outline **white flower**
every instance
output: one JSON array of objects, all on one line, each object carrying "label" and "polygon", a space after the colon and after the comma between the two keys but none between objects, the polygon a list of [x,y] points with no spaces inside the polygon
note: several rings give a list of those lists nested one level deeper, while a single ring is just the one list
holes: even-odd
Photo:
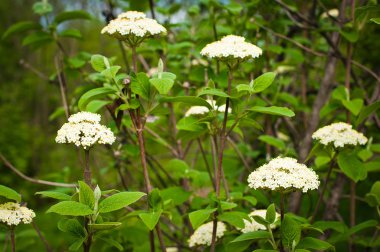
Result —
[{"label": "white flower", "polygon": [[125,40],[131,43],[139,43],[134,41],[134,37],[142,38],[160,34],[165,34],[167,30],[154,19],[146,18],[144,13],[133,11],[129,11],[121,14],[115,19],[110,21],[110,23],[102,29],[101,33],[110,35],[115,37],[121,40]]},{"label": "white flower", "polygon": [[[213,227],[213,222],[209,222],[205,224],[204,224],[197,228],[189,240],[189,247],[193,247],[201,245],[211,246]],[[223,237],[224,234],[226,230],[226,225],[222,222],[218,222],[217,225],[216,240],[222,237]]]},{"label": "white flower", "polygon": [[9,226],[21,224],[20,223],[28,224],[32,222],[32,220],[35,216],[35,215],[34,211],[26,207],[20,206],[20,203],[8,202],[0,205],[0,222],[2,222]]},{"label": "white flower", "polygon": [[136,11],[128,11],[123,13],[122,13],[118,15],[118,18],[123,18],[133,20],[146,18],[146,17],[145,13],[140,12]]},{"label": "white flower", "polygon": [[219,41],[214,42],[207,45],[201,50],[200,54],[207,57],[211,58],[215,58],[223,60],[229,58],[245,59],[252,58],[257,58],[262,54],[262,50],[258,47],[250,43],[246,42],[244,37],[237,36],[233,35],[229,35],[224,37]]},{"label": "white flower", "polygon": [[[191,115],[199,115],[207,113],[210,111],[209,108],[208,108],[204,106],[192,106],[186,111],[185,116],[186,117],[190,116]],[[224,113],[225,111],[226,106],[225,104],[218,106],[216,105],[216,101],[212,100],[206,100],[213,108],[215,111],[222,112]],[[231,108],[229,108],[227,113],[231,113]]]},{"label": "white flower", "polygon": [[[251,217],[251,221],[249,221],[245,219],[243,219],[245,226],[244,228],[240,230],[243,233],[253,232],[255,231],[262,230],[266,230],[266,227],[263,225],[256,222],[252,217],[255,216],[259,216],[265,219],[266,215],[266,209],[262,209],[258,210],[255,210],[248,215]],[[273,229],[277,226],[275,224],[271,224],[269,228]],[[279,219],[280,216],[277,212],[276,215],[276,220]]]},{"label": "white flower", "polygon": [[334,123],[330,125],[323,127],[319,129],[313,133],[312,138],[319,141],[323,145],[333,144],[336,148],[340,147],[344,147],[346,145],[351,145],[353,146],[366,144],[368,140],[363,134],[356,131],[356,130],[352,129],[352,125],[342,122]]},{"label": "white flower", "polygon": [[104,126],[99,124],[101,116],[100,115],[88,112],[80,112],[73,115],[68,119],[69,122],[64,124],[58,132],[55,141],[58,143],[73,143],[77,146],[81,146],[85,149],[89,148],[96,143],[101,144],[112,144],[116,139],[112,131],[108,128]]},{"label": "white flower", "polygon": [[178,248],[174,247],[167,247],[166,250],[166,252],[178,252]]},{"label": "white flower", "polygon": [[328,11],[321,14],[321,18],[323,19],[328,17],[330,16],[334,17],[338,17],[339,15],[339,10],[337,9],[332,9],[328,10]]},{"label": "white flower", "polygon": [[314,171],[303,164],[298,163],[296,159],[291,158],[287,157],[278,157],[273,159],[268,163],[260,167],[251,173],[248,178],[249,187],[256,189],[267,189],[275,191],[281,191],[289,189],[298,189],[306,192],[309,190],[317,189],[320,183],[317,175]]}]

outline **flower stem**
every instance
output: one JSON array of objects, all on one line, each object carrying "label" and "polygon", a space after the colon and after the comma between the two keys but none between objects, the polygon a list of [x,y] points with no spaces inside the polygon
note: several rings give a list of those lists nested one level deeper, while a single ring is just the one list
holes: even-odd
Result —
[{"label": "flower stem", "polygon": [[273,234],[272,230],[270,226],[270,225],[265,226],[267,227],[267,229],[270,234],[271,242],[269,243],[271,243],[274,250],[277,250],[278,248],[275,240]]},{"label": "flower stem", "polygon": [[323,198],[324,195],[327,188],[327,185],[331,175],[333,168],[335,164],[335,159],[336,155],[335,153],[330,163],[329,169],[325,180],[323,185],[322,190],[319,196],[316,207],[315,208],[312,216],[310,221],[311,225],[314,221],[322,202]]},{"label": "flower stem", "polygon": [[[229,68],[228,77],[228,96],[226,99],[226,107],[225,107],[223,123],[222,128],[220,135],[220,146],[218,158],[218,164],[216,172],[216,183],[215,181],[216,195],[218,199],[220,196],[220,186],[222,174],[222,170],[223,154],[225,146],[227,136],[226,133],[226,128],[228,116],[229,104],[230,101],[229,96],[231,92],[231,89],[233,77],[233,73],[232,68]],[[216,235],[217,227],[217,217],[218,213],[217,210],[214,214],[213,228],[212,239],[211,245],[210,252],[214,252],[215,250]]]},{"label": "flower stem", "polygon": [[84,182],[91,187],[92,173],[91,174],[90,164],[89,151],[87,148],[85,151],[85,165],[83,174]]},{"label": "flower stem", "polygon": [[[282,226],[284,218],[285,199],[285,198],[283,193],[280,193],[280,208],[281,224],[281,229],[282,227]],[[284,248],[282,241],[282,231],[281,233],[280,244],[279,249],[280,247],[280,252],[284,252],[285,251]]]},{"label": "flower stem", "polygon": [[14,228],[11,228],[10,230],[11,244],[11,248],[12,252],[15,252],[16,250],[15,237]]}]

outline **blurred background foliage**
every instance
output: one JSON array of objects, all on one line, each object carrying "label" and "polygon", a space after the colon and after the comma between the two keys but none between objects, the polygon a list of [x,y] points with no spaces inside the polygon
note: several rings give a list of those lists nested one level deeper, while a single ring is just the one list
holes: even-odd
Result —
[{"label": "blurred background foliage", "polygon": [[[247,193],[246,180],[248,173],[271,158],[280,154],[297,157],[302,161],[312,146],[304,140],[310,126],[318,93],[327,75],[329,61],[338,61],[331,66],[335,74],[326,82],[324,102],[317,112],[316,126],[326,125],[334,121],[347,121],[347,108],[353,121],[363,106],[357,104],[353,107],[342,105],[342,88],[345,83],[346,53],[349,43],[353,46],[353,59],[366,68],[353,64],[351,74],[351,89],[349,100],[359,99],[365,106],[379,100],[379,75],[380,35],[378,21],[370,19],[380,17],[380,9],[375,1],[356,1],[355,22],[348,20],[342,23],[334,13],[327,14],[328,10],[339,9],[342,1],[228,1],[190,0],[186,1],[160,0],[155,2],[155,18],[168,29],[168,36],[146,42],[138,49],[141,55],[140,68],[148,72],[157,65],[158,59],[162,58],[167,69],[177,75],[177,82],[172,92],[178,95],[192,94],[211,79],[220,87],[226,87],[227,71],[224,67],[201,57],[199,52],[206,44],[229,34],[241,35],[264,50],[264,55],[255,61],[243,64],[235,76],[236,84],[245,83],[265,72],[272,71],[277,73],[275,83],[259,97],[255,98],[254,104],[271,104],[290,107],[297,115],[290,121],[258,114],[255,119],[263,129],[248,127],[235,132],[232,138],[235,145],[226,150],[224,164],[227,179],[233,191],[243,192],[256,197],[258,207],[266,207],[269,201],[261,192]],[[140,10],[151,16],[149,1],[97,0],[49,0],[54,10],[41,17],[31,10],[35,0],[2,0],[0,4],[0,35],[12,25],[21,21],[31,21],[48,28],[55,16],[65,11],[82,10],[89,14],[88,18],[63,22],[53,29],[53,38],[40,33],[37,39],[29,37],[34,31],[8,35],[0,41],[0,152],[19,170],[28,176],[52,181],[75,182],[81,175],[81,165],[76,148],[56,144],[54,140],[57,130],[66,120],[62,106],[55,59],[62,57],[70,111],[76,113],[78,100],[85,91],[97,86],[97,81],[89,62],[91,54],[101,54],[110,58],[127,73],[131,64],[126,65],[118,42],[100,33],[101,29],[111,17],[127,10]],[[171,154],[152,136],[147,134],[147,150],[176,180],[184,178],[180,173],[189,168],[195,170],[191,177],[192,203],[189,211],[202,208],[206,196],[211,190],[211,185],[201,156],[195,143],[190,149],[185,161],[174,160]],[[111,149],[96,147],[96,154],[91,156],[96,179],[102,188],[122,188],[118,168],[133,189],[142,188],[140,175],[136,171],[138,165],[138,147],[128,143],[121,146],[122,166],[116,163]],[[34,195],[36,191],[46,190],[46,186],[33,184],[22,179],[1,164],[0,183],[11,187],[21,193],[24,201],[37,212],[37,224],[57,251],[65,251],[70,238],[56,228],[57,217],[50,214],[43,214],[50,202]],[[358,183],[357,192],[359,196],[357,222],[380,217],[363,198],[370,190],[373,183],[379,179],[380,161],[378,154],[380,150],[379,114],[370,117],[359,129],[374,143],[368,147],[367,169],[371,172],[367,179]],[[147,251],[146,228],[135,221],[126,221],[121,230],[112,233],[127,251]],[[148,126],[172,144],[176,141],[171,128],[168,107],[155,111],[161,118]],[[19,251],[29,251],[32,243],[35,251],[43,251],[43,245],[30,227],[23,227],[17,238]],[[340,204],[340,221],[348,222],[348,185],[346,183]],[[166,180],[163,170],[152,173],[153,184],[162,189],[173,185]],[[308,195],[302,200],[300,215],[306,216],[316,195]],[[322,157],[312,160],[311,165],[322,174],[326,171],[326,163]],[[102,108],[103,121],[115,130],[116,126],[106,109]],[[176,104],[174,108],[177,119],[182,118],[187,107]],[[344,251],[347,241],[337,242],[337,251]],[[340,36],[337,43],[331,40],[335,33]],[[101,251],[114,251],[109,247],[103,246]],[[181,222],[181,216],[177,213],[172,216]],[[184,134],[183,140],[186,144],[190,141]],[[5,233],[0,233],[0,239],[5,240]],[[125,55],[130,59],[128,48]],[[302,17],[313,21],[308,23]],[[247,210],[253,207],[247,203]],[[347,17],[351,10],[347,7]],[[117,149],[118,144],[114,144],[113,149]]]}]

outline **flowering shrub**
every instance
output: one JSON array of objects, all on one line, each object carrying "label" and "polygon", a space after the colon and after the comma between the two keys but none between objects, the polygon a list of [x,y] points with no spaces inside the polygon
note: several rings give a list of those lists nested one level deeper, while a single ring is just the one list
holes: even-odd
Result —
[{"label": "flowering shrub", "polygon": [[[261,1],[184,1],[180,4],[171,1],[98,1],[93,7],[91,1],[65,1],[65,9],[58,3],[41,0],[31,6],[35,17],[10,24],[3,34],[4,59],[22,58],[19,85],[7,85],[21,105],[5,107],[11,112],[3,112],[5,134],[0,134],[0,158],[4,164],[0,188],[0,220],[4,250],[33,251],[223,251],[363,251],[376,250],[380,243],[379,229],[380,184],[378,180],[379,164],[379,80],[376,53],[368,54],[368,48],[375,52],[378,25],[377,6],[349,1],[334,3],[326,1],[305,2]],[[13,116],[21,106],[23,111],[34,111],[28,127],[22,128],[21,120]],[[29,101],[25,95],[29,81],[36,90],[35,100]],[[9,12],[18,9],[1,3]],[[20,37],[25,48],[18,51]],[[31,142],[26,141],[23,134],[30,134]],[[24,239],[28,234],[40,239]],[[14,101],[6,96],[9,105]]]}]

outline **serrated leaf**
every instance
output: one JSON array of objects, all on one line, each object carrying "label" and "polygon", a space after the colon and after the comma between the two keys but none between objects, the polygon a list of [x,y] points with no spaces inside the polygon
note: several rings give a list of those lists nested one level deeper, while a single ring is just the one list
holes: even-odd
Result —
[{"label": "serrated leaf", "polygon": [[357,182],[360,180],[364,180],[367,176],[367,172],[364,165],[363,164],[358,158],[355,152],[346,150],[348,151],[343,151],[338,154],[338,159],[337,157],[338,164],[340,168],[343,172],[346,175],[354,181]]},{"label": "serrated leaf", "polygon": [[297,244],[299,243],[301,235],[301,229],[299,224],[289,216],[286,214],[284,217],[284,219],[281,224],[281,231],[282,239],[284,246],[289,247],[287,248],[292,248],[293,242],[293,241]]},{"label": "serrated leaf", "polygon": [[245,226],[244,219],[250,219],[248,215],[246,213],[234,211],[230,211],[232,212],[224,212],[223,214],[219,215],[218,216],[218,220],[229,223],[230,224],[238,228],[244,228]]},{"label": "serrated leaf", "polygon": [[54,19],[54,22],[59,24],[65,21],[77,19],[91,19],[91,15],[84,11],[80,10],[76,10],[74,11],[68,11],[62,12],[56,15]]},{"label": "serrated leaf", "polygon": [[136,76],[131,79],[131,89],[133,93],[137,94],[146,100],[149,100],[151,95],[151,86],[149,80],[149,78],[146,73],[140,72],[142,73],[137,73]]},{"label": "serrated leaf", "polygon": [[62,201],[50,207],[47,211],[47,213],[56,213],[61,215],[74,216],[85,216],[93,214],[93,210],[88,206],[84,204],[74,201]]},{"label": "serrated leaf", "polygon": [[211,209],[205,209],[199,210],[192,212],[189,214],[189,218],[193,228],[195,229],[197,228],[205,222],[210,217],[210,213],[211,214],[217,210],[217,208],[213,208]]},{"label": "serrated leaf", "polygon": [[0,185],[0,196],[4,197],[8,199],[15,200],[16,202],[20,202],[21,200],[21,195],[14,190],[10,188],[3,185]]},{"label": "serrated leaf", "polygon": [[258,223],[264,226],[268,226],[266,225],[270,224],[266,219],[258,215],[252,215],[251,218]]},{"label": "serrated leaf", "polygon": [[153,230],[157,224],[161,215],[163,211],[162,209],[157,211],[146,213],[141,213],[138,215],[143,222],[148,228],[149,230]]},{"label": "serrated leaf", "polygon": [[269,87],[273,82],[274,78],[275,80],[276,74],[273,72],[267,72],[258,77],[254,80],[252,89],[254,93],[258,93],[263,91]]},{"label": "serrated leaf", "polygon": [[271,239],[270,238],[270,233],[266,231],[253,231],[255,232],[251,232],[245,233],[239,236],[232,241],[233,242],[240,242],[250,240]]},{"label": "serrated leaf", "polygon": [[99,205],[99,212],[101,213],[105,213],[115,211],[127,206],[137,201],[146,194],[141,192],[122,192],[111,195],[110,197],[109,197],[101,201]]},{"label": "serrated leaf", "polygon": [[41,196],[55,199],[67,201],[71,200],[71,196],[61,192],[53,191],[42,191],[34,193],[37,195],[41,195]]},{"label": "serrated leaf", "polygon": [[359,125],[361,123],[368,117],[373,113],[380,108],[380,101],[377,101],[369,105],[364,107],[360,112],[358,117],[355,123],[357,125]]},{"label": "serrated leaf", "polygon": [[297,248],[302,249],[310,249],[318,251],[324,251],[329,249],[334,248],[331,244],[325,241],[321,240],[311,237],[304,237],[299,243],[297,247]]},{"label": "serrated leaf", "polygon": [[152,78],[154,79],[150,79],[149,81],[157,90],[160,94],[168,94],[171,89],[172,88],[174,84],[174,80],[169,78],[160,78],[162,79],[156,78]]},{"label": "serrated leaf", "polygon": [[92,89],[83,94],[80,98],[78,102],[78,107],[81,111],[85,111],[88,103],[93,100],[100,98],[105,97],[110,94],[114,94],[115,92],[115,90],[111,88],[107,87],[102,87],[98,88]]},{"label": "serrated leaf", "polygon": [[293,111],[285,107],[269,106],[271,107],[255,106],[248,110],[255,112],[263,113],[265,114],[278,115],[283,116],[292,117],[295,115]]},{"label": "serrated leaf", "polygon": [[79,238],[83,238],[86,237],[86,231],[84,228],[77,219],[64,219],[58,222],[58,229],[64,232],[70,233],[73,237]]},{"label": "serrated leaf", "polygon": [[39,24],[34,22],[28,21],[22,21],[24,22],[19,22],[14,24],[11,26],[3,33],[2,38],[3,39],[5,39],[17,33],[19,33],[31,30],[37,30],[42,28],[43,27]]},{"label": "serrated leaf", "polygon": [[78,182],[79,186],[79,202],[88,206],[92,209],[94,208],[95,200],[94,193],[92,189],[85,183],[81,181]]}]

